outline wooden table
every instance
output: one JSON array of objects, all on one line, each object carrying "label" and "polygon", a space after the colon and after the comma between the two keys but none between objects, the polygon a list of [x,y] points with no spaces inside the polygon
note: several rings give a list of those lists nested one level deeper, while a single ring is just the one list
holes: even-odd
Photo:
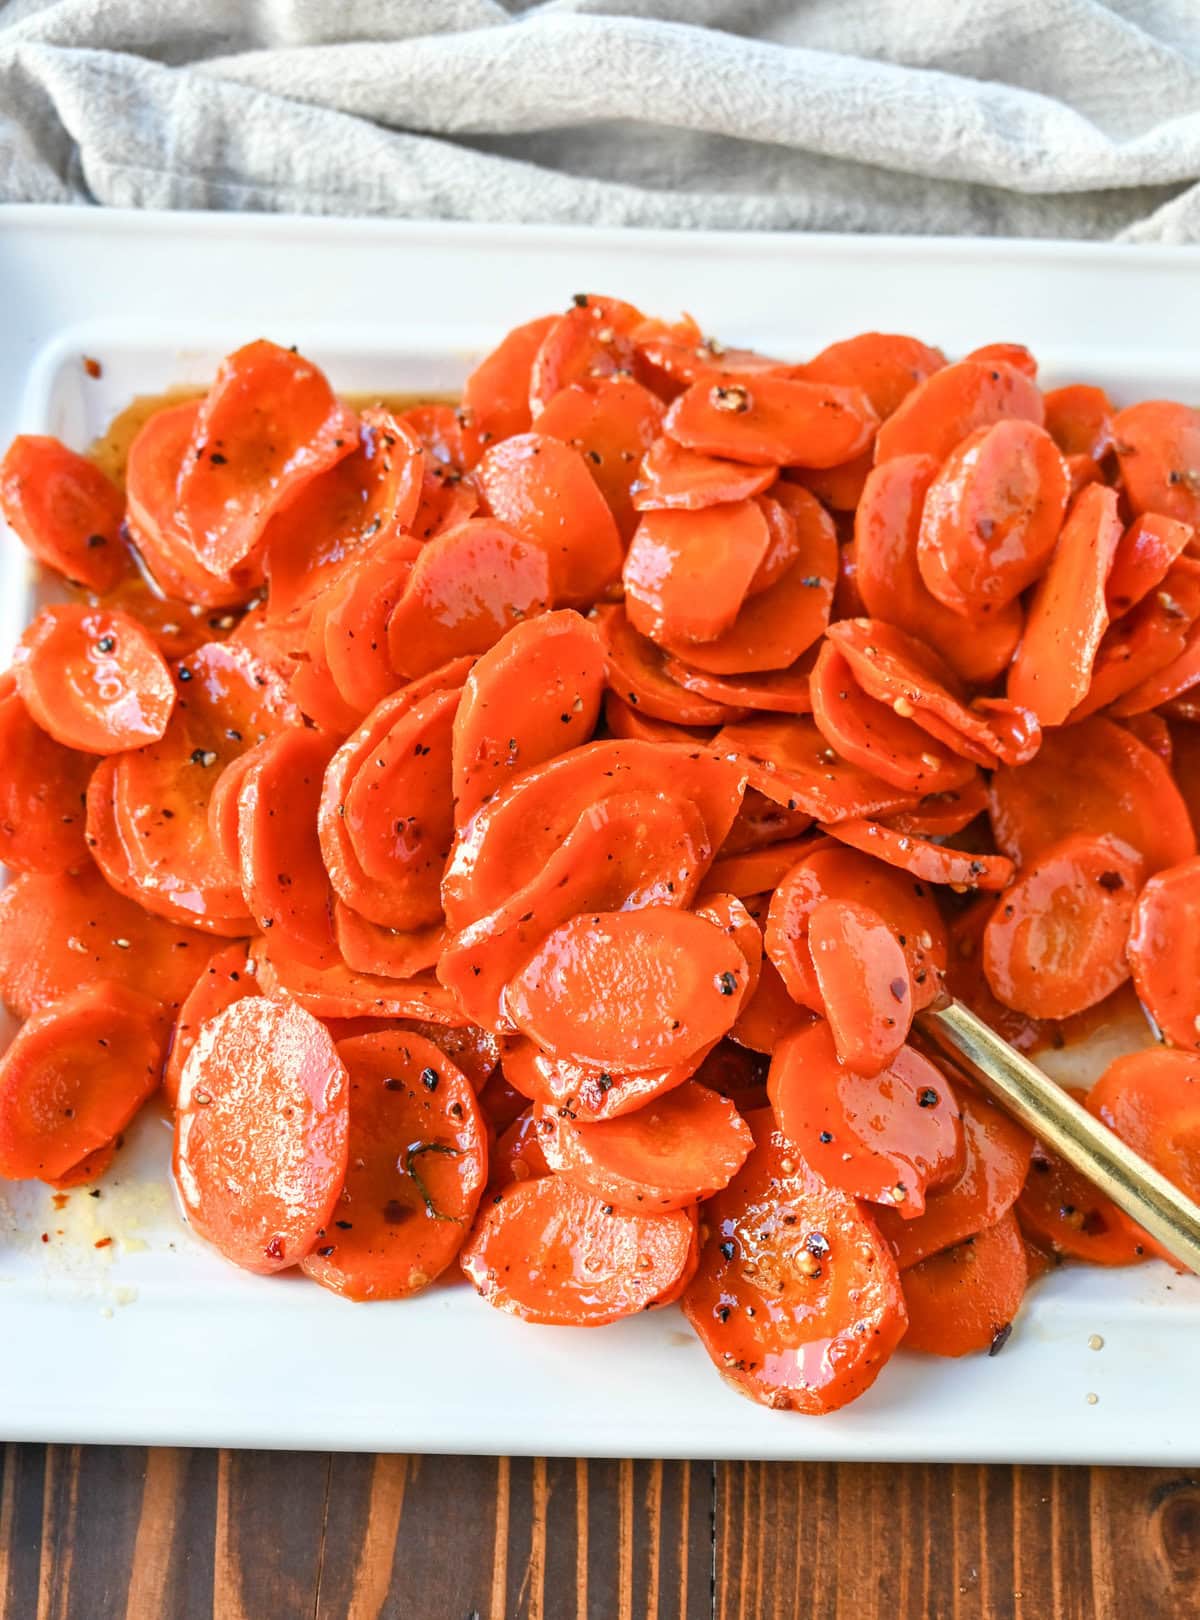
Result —
[{"label": "wooden table", "polygon": [[1200,1474],[1174,1470],[642,1462],[214,1452],[9,1445],[5,1450],[0,1506],[0,1620],[557,1620],[1007,1620],[1194,1620],[1200,1613]]}]

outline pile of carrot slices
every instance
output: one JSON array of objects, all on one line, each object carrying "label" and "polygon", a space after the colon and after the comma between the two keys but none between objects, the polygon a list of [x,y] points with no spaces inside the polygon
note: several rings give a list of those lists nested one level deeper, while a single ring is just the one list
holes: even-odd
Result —
[{"label": "pile of carrot slices", "polygon": [[69,1188],[103,1174],[136,1112],[160,1089],[174,1115],[174,1182],[191,1227],[234,1263],[262,1274],[293,1268],[350,1300],[398,1299],[461,1270],[488,1303],[530,1322],[589,1327],[678,1301],[721,1374],[762,1404],[820,1414],[866,1391],[898,1344],[950,1357],[1004,1344],[1030,1278],[1063,1258],[1126,1266],[1154,1252],[1152,1241],[922,1044],[913,1019],[947,988],[1027,1052],[1062,1043],[1133,1006],[1145,1009],[1147,1042],[1100,1077],[1087,1105],[1194,1197],[1200,1175],[1200,412],[1166,400],[1116,407],[1093,385],[1040,389],[1034,356],[1010,342],[953,361],[916,338],[864,333],[799,364],[729,347],[610,298],[578,295],[567,310],[517,327],[469,376],[460,402],[350,408],[311,361],[264,340],[229,355],[204,397],[165,402],[138,432],[119,487],[92,461],[48,437],[18,437],[0,465],[0,507],[33,558],[68,585],[34,616],[0,685],[0,994],[23,1023],[0,1066],[0,1174]]}]

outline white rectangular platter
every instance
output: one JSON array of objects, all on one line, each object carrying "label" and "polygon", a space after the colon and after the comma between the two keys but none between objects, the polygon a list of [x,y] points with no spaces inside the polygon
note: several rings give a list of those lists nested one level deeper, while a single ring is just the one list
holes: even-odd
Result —
[{"label": "white rectangular platter", "polygon": [[[439,1288],[412,1302],[355,1306],[290,1275],[266,1280],[238,1273],[194,1242],[176,1217],[166,1179],[166,1126],[147,1118],[94,1199],[76,1192],[61,1211],[36,1184],[0,1186],[0,1438],[36,1440],[596,1455],[1192,1463],[1200,1460],[1200,1407],[1193,1382],[1200,1343],[1200,1283],[1153,1264],[1128,1272],[1064,1269],[1036,1286],[1002,1355],[949,1363],[901,1353],[866,1397],[841,1414],[817,1420],[763,1411],[726,1389],[673,1309],[595,1332],[530,1328],[485,1308],[466,1287]],[[0,208],[0,442],[21,427],[85,446],[134,395],[208,378],[219,354],[260,334],[301,346],[346,390],[453,389],[476,355],[516,322],[564,305],[575,290],[610,291],[665,315],[686,308],[719,337],[801,357],[833,338],[870,328],[910,331],[955,353],[991,340],[1019,339],[1039,353],[1045,378],[1102,381],[1118,399],[1161,392],[1198,398],[1200,255],[1184,250],[957,241],[621,232]],[[32,608],[31,576],[12,537],[0,537],[0,658]],[[84,373],[82,355],[102,362],[98,380]]]}]

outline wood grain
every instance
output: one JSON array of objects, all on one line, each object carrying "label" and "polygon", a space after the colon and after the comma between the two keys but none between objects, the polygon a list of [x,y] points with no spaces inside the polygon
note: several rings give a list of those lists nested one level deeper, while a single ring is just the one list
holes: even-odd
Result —
[{"label": "wood grain", "polygon": [[1200,1612],[1200,1473],[1167,1470],[599,1461],[212,1452],[8,1445],[0,1481],[0,1620],[543,1620],[1194,1620]]}]

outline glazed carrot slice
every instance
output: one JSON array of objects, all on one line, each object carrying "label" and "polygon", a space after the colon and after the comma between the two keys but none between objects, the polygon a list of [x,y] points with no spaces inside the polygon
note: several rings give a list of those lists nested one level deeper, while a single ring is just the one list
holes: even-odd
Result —
[{"label": "glazed carrot slice", "polygon": [[442,401],[428,400],[409,406],[398,413],[398,420],[414,433],[425,453],[427,465],[441,468],[452,478],[461,477],[477,461],[482,450],[467,411]]},{"label": "glazed carrot slice", "polygon": [[478,466],[477,479],[489,510],[500,523],[543,551],[550,574],[550,592],[555,606],[587,606],[619,577],[623,555],[618,525],[581,451],[540,433],[516,435],[489,449]]},{"label": "glazed carrot slice", "polygon": [[686,1082],[699,1070],[710,1049],[702,1049],[683,1062],[647,1070],[619,1072],[556,1057],[520,1035],[504,1037],[502,1061],[505,1076],[523,1097],[548,1109],[565,1109],[584,1122],[616,1119],[640,1109]]},{"label": "glazed carrot slice", "polygon": [[1140,716],[1160,706],[1164,706],[1177,700],[1190,701],[1189,695],[1200,680],[1200,621],[1194,621],[1187,632],[1182,651],[1164,667],[1146,676],[1112,703],[1112,714],[1122,719]]},{"label": "glazed carrot slice", "polygon": [[751,785],[771,799],[827,822],[853,816],[874,815],[909,807],[918,796],[891,784],[875,773],[844,758],[829,745],[811,716],[758,717],[725,726],[712,741],[715,751],[743,764]]},{"label": "glazed carrot slice", "polygon": [[1065,456],[1083,456],[1097,462],[1109,451],[1113,443],[1113,407],[1104,389],[1090,385],[1075,384],[1048,391],[1044,394],[1045,427]]},{"label": "glazed carrot slice", "polygon": [[[496,1035],[471,1024],[453,1026],[416,1019],[406,1019],[396,1027],[433,1043],[468,1080],[477,1097],[497,1072],[500,1059],[500,1042]],[[372,1033],[371,1029],[363,1028],[360,1033]]]},{"label": "glazed carrot slice", "polygon": [[1059,839],[1077,833],[1111,837],[1136,849],[1145,861],[1147,874],[1182,862],[1196,853],[1195,839],[1185,803],[1166,765],[1154,752],[1125,729],[1102,717],[1092,717],[1078,725],[1045,733],[1039,756],[1024,766],[998,769],[990,783],[990,818],[998,847],[1022,867]]},{"label": "glazed carrot slice", "polygon": [[1195,526],[1200,525],[1200,411],[1178,402],[1150,399],[1121,410],[1113,420],[1114,442],[1126,498],[1134,513],[1152,512]]},{"label": "glazed carrot slice", "polygon": [[129,555],[120,533],[124,511],[121,493],[97,466],[50,436],[20,435],[13,440],[0,463],[0,513],[35,559],[71,581],[98,592],[110,591],[129,569]]},{"label": "glazed carrot slice", "polygon": [[0,999],[20,1017],[29,1017],[61,999],[75,987],[105,980],[143,992],[169,1008],[177,1007],[185,998],[211,946],[205,936],[190,929],[177,927],[146,911],[110,887],[89,860],[73,873],[20,875],[0,893]]},{"label": "glazed carrot slice", "polygon": [[178,508],[196,556],[209,571],[226,575],[260,550],[265,524],[307,481],[353,452],[359,442],[355,414],[337,400],[323,374],[302,356],[260,339],[224,359],[196,418],[190,449],[181,466],[177,486]]},{"label": "glazed carrot slice", "polygon": [[[503,1070],[497,1070],[479,1094],[480,1109],[488,1126],[501,1139],[511,1126],[523,1115],[532,1116],[528,1099],[508,1081]],[[489,1163],[498,1180],[502,1178],[503,1170],[498,1140],[495,1149],[489,1152]]]},{"label": "glazed carrot slice", "polygon": [[0,755],[6,766],[0,781],[0,863],[12,871],[54,873],[86,863],[87,854],[84,840],[86,789],[93,762],[88,757],[60,745],[35,723],[9,675],[0,679]]},{"label": "glazed carrot slice", "polygon": [[544,339],[557,322],[559,316],[549,315],[526,322],[509,331],[499,345],[477,365],[463,385],[462,406],[479,441],[484,445],[527,431],[531,425],[530,384],[532,366]]},{"label": "glazed carrot slice", "polygon": [[91,1152],[62,1175],[49,1180],[48,1184],[57,1191],[64,1191],[92,1183],[102,1178],[110,1168],[115,1157],[118,1139],[114,1139]]},{"label": "glazed carrot slice", "polygon": [[670,681],[690,693],[727,707],[720,723],[728,723],[738,717],[736,710],[759,710],[782,714],[807,714],[811,712],[810,677],[816,649],[810,649],[788,669],[721,677],[693,667],[673,655],[665,656],[662,667]]},{"label": "glazed carrot slice", "polygon": [[1007,857],[961,852],[912,833],[901,832],[880,823],[866,820],[852,820],[829,825],[822,829],[835,839],[904,871],[926,883],[947,885],[958,891],[1004,889],[1013,876],[1013,864]]},{"label": "glazed carrot slice", "polygon": [[586,914],[562,924],[548,936],[506,988],[506,1012],[521,1031],[547,1049],[602,1068],[635,1069],[682,1061],[728,1032],[747,990],[748,967],[736,944],[709,921],[681,910],[652,906],[635,911]]},{"label": "glazed carrot slice", "polygon": [[337,949],[348,968],[355,972],[402,980],[435,967],[445,941],[445,929],[437,923],[411,931],[389,928],[368,920],[340,900],[335,900],[333,910],[333,923]]},{"label": "glazed carrot slice", "polygon": [[443,879],[442,896],[449,925],[458,930],[496,909],[540,875],[566,835],[600,798],[644,791],[690,801],[699,814],[708,847],[715,852],[727,834],[741,801],[744,776],[739,768],[710,748],[629,741],[603,741],[589,744],[525,772],[480,809],[460,833]]},{"label": "glazed carrot slice", "polygon": [[827,639],[821,647],[810,679],[814,722],[828,745],[850,763],[915,796],[961,788],[974,777],[975,764],[959,756],[912,719],[867,694],[857,682],[848,660],[835,642]]},{"label": "glazed carrot slice", "polygon": [[1072,719],[1081,718],[1109,705],[1123,711],[1127,697],[1137,711],[1145,699],[1147,709],[1159,702],[1159,685],[1169,697],[1176,677],[1168,673],[1186,653],[1200,610],[1200,563],[1181,557],[1152,591],[1108,628],[1096,652],[1089,691],[1072,713]]},{"label": "glazed carrot slice", "polygon": [[457,1027],[467,1021],[453,998],[429,972],[416,973],[406,981],[355,971],[343,963],[317,969],[276,952],[259,960],[257,967],[263,995],[279,989],[321,1020],[369,1017],[377,1019],[418,1019]]},{"label": "glazed carrot slice", "polygon": [[1146,513],[1136,518],[1124,531],[1117,545],[1106,585],[1106,601],[1110,616],[1115,619],[1145,598],[1167,575],[1172,566],[1192,540],[1195,532],[1191,526],[1154,513]]},{"label": "glazed carrot slice", "polygon": [[162,1077],[162,1088],[171,1107],[176,1105],[183,1068],[203,1025],[245,996],[257,994],[258,990],[254,977],[247,969],[248,955],[245,943],[235,942],[220,949],[211,955],[183,1001],[173,1028],[169,1053]]},{"label": "glazed carrot slice", "polygon": [[695,903],[695,913],[724,931],[736,944],[746,963],[748,973],[745,1002],[752,998],[759,979],[763,957],[763,943],[761,926],[738,897],[728,893],[711,892]]},{"label": "glazed carrot slice", "polygon": [[683,1310],[719,1371],[738,1389],[768,1407],[819,1414],[842,1406],[867,1390],[903,1335],[907,1320],[896,1265],[873,1225],[853,1198],[824,1182],[773,1124],[771,1110],[759,1110],[748,1119],[756,1145],[737,1176],[705,1209],[707,1230],[699,1270],[683,1299]]},{"label": "glazed carrot slice", "polygon": [[687,384],[731,380],[762,374],[790,375],[796,368],[790,364],[741,347],[728,346],[711,337],[705,338],[693,318],[686,314],[673,324],[649,317],[634,328],[632,334],[641,369],[648,373],[651,384],[663,397],[672,398]]},{"label": "glazed carrot slice", "polygon": [[633,537],[623,570],[627,613],[634,629],[656,641],[712,641],[732,626],[768,546],[769,532],[764,514],[753,500],[695,511],[663,510],[644,513]]},{"label": "glazed carrot slice", "polygon": [[635,708],[641,716],[687,726],[719,725],[739,717],[737,708],[716,697],[691,691],[667,672],[667,659],[662,650],[632,627],[623,605],[603,605],[594,610],[593,620],[604,643],[608,684],[622,702]]},{"label": "glazed carrot slice", "polygon": [[463,1271],[487,1303],[527,1321],[551,1325],[598,1326],[642,1311],[673,1286],[687,1263],[693,1236],[692,1218],[685,1211],[633,1214],[573,1185],[566,1177],[551,1175],[509,1185],[484,1210],[461,1255]]},{"label": "glazed carrot slice", "polygon": [[1122,529],[1117,510],[1117,492],[1101,485],[1089,485],[1081,492],[1070,510],[1049,568],[1036,589],[1029,610],[1024,635],[1010,669],[1007,688],[1009,699],[1034,711],[1043,725],[1060,725],[1086,694],[1095,657],[1108,622],[1104,588]]},{"label": "glazed carrot slice", "polygon": [[700,510],[711,506],[747,500],[771,487],[778,477],[778,466],[751,467],[739,462],[687,449],[670,438],[662,435],[646,450],[632,492],[632,506],[639,512],[659,509]]},{"label": "glazed carrot slice", "polygon": [[[1124,1266],[1138,1263],[1152,1250],[1145,1237],[1114,1204],[1075,1169],[1035,1141],[1028,1177],[1014,1210],[1022,1229],[1055,1254],[1108,1266]],[[1085,1101],[1082,1092],[1076,1100]]]},{"label": "glazed carrot slice", "polygon": [[636,356],[632,335],[643,319],[641,313],[629,303],[595,294],[577,294],[571,308],[555,320],[543,337],[531,366],[529,404],[535,421],[559,391],[573,384],[633,372]]},{"label": "glazed carrot slice", "polygon": [[779,883],[771,899],[765,930],[766,951],[795,1000],[815,1011],[823,1011],[822,990],[816,974],[808,937],[811,918],[819,905],[831,899],[866,906],[887,923],[904,955],[914,1005],[918,1010],[936,998],[948,961],[946,931],[937,907],[924,883],[910,878],[856,850],[827,844],[809,850]]},{"label": "glazed carrot slice", "polygon": [[239,1000],[203,1026],[182,1073],[175,1123],[173,1168],[183,1213],[194,1230],[234,1263],[264,1275],[298,1263],[330,1225],[347,1170],[348,1087],[346,1070],[325,1027],[298,1006],[251,995]]},{"label": "glazed carrot slice", "polygon": [[421,1291],[453,1262],[473,1221],[487,1175],[486,1128],[469,1081],[435,1045],[407,1031],[387,1031],[343,1041],[336,1047],[349,1079],[348,1167],[341,1193],[314,1246],[300,1262],[305,1275],[334,1292],[355,1300],[401,1298]]},{"label": "glazed carrot slice", "polygon": [[792,868],[814,850],[813,839],[798,837],[721,858],[713,862],[701,887],[702,895],[725,892],[742,897],[766,894],[774,890]]},{"label": "glazed carrot slice", "polygon": [[253,564],[235,570],[231,576],[222,575],[205,566],[195,554],[177,506],[176,487],[181,468],[188,455],[202,401],[195,399],[154,412],[130,445],[126,466],[126,519],[132,539],[157,586],[171,597],[216,607],[238,604],[259,580],[259,569]]},{"label": "glazed carrot slice", "polygon": [[929,839],[949,837],[961,831],[988,809],[988,797],[984,780],[978,777],[963,788],[925,796],[913,810],[899,812],[884,818],[883,826],[897,833]]},{"label": "glazed carrot slice", "polygon": [[408,528],[415,539],[426,541],[460,525],[480,512],[482,501],[479,488],[473,476],[432,460],[427,454],[418,508]]},{"label": "glazed carrot slice", "polygon": [[752,1148],[751,1134],[732,1104],[704,1086],[689,1081],[631,1114],[603,1122],[582,1124],[555,1109],[540,1115],[550,1127],[540,1142],[550,1169],[561,1173],[581,1188],[625,1211],[679,1210],[710,1196],[730,1181]]},{"label": "glazed carrot slice", "polygon": [[556,392],[538,418],[538,432],[558,439],[584,454],[590,473],[611,509],[623,542],[628,543],[637,525],[638,513],[633,494],[642,458],[653,446],[662,423],[663,405],[657,397],[630,376],[613,376],[586,383],[575,383]]},{"label": "glazed carrot slice", "polygon": [[951,1088],[937,1067],[903,1042],[883,1069],[870,1078],[840,1060],[830,1026],[820,1019],[810,1027],[784,1039],[775,1049],[768,1078],[768,1091],[780,1129],[824,1183],[846,1193],[894,1209],[907,1220],[923,1212],[927,1190],[960,1174],[964,1162],[959,1106]]},{"label": "glazed carrot slice", "polygon": [[655,743],[694,744],[706,745],[713,736],[712,728],[698,728],[682,726],[643,714],[610,690],[605,693],[603,711],[603,728],[608,738]]},{"label": "glazed carrot slice", "polygon": [[[1169,725],[1170,756],[1167,762],[1170,767],[1172,780],[1188,813],[1194,829],[1200,828],[1200,729],[1187,719],[1171,714]],[[1143,716],[1126,722],[1125,726],[1141,726],[1147,717]]]},{"label": "glazed carrot slice", "polygon": [[771,1054],[785,1037],[812,1024],[817,1015],[798,1005],[792,997],[772,960],[767,956],[762,963],[758,982],[752,995],[748,997],[729,1033],[730,1040],[758,1054]]},{"label": "glazed carrot slice", "polygon": [[13,1179],[61,1177],[121,1132],[158,1085],[162,1062],[161,1007],[154,1000],[120,984],[104,981],[81,985],[26,1020],[0,1062],[0,1175]]},{"label": "glazed carrot slice", "polygon": [[1064,1018],[1096,1004],[1126,980],[1130,970],[1125,948],[1143,868],[1138,854],[1112,838],[1073,837],[1051,847],[1025,868],[1003,895],[987,927],[984,939],[984,971],[993,993],[1003,1003],[1037,1018]]},{"label": "glazed carrot slice", "polygon": [[822,900],[808,918],[808,944],[824,1014],[829,1022],[839,1061],[865,1076],[877,1076],[892,1062],[907,1037],[913,1014],[913,992],[904,951],[883,917],[855,901]]},{"label": "glazed carrot slice", "polygon": [[910,1321],[905,1339],[906,1348],[946,1357],[958,1357],[981,1349],[995,1355],[1007,1340],[1029,1280],[1024,1240],[1015,1218],[1010,1212],[994,1225],[912,1267],[904,1273],[903,1288]]},{"label": "glazed carrot slice", "polygon": [[734,382],[696,382],[670,406],[663,425],[666,434],[685,447],[710,455],[756,465],[835,466],[867,449],[879,420],[864,390],[761,374]]},{"label": "glazed carrot slice", "polygon": [[18,690],[33,720],[57,742],[85,753],[112,754],[158,741],[164,735],[175,700],[175,689],[168,666],[150,636],[125,613],[73,603],[43,607],[18,642],[13,661]]},{"label": "glazed carrot slice", "polygon": [[408,537],[398,536],[346,562],[325,593],[319,620],[314,618],[314,631],[320,635],[319,653],[310,640],[309,651],[315,662],[323,662],[338,696],[358,715],[364,715],[396,688],[397,678],[392,666],[389,633],[389,619],[404,596],[422,549]]},{"label": "glazed carrot slice", "polygon": [[1174,748],[1171,732],[1167,719],[1159,713],[1143,713],[1137,715],[1121,717],[1120,723],[1169,765],[1173,762]]},{"label": "glazed carrot slice", "polygon": [[868,332],[829,345],[800,368],[805,380],[860,387],[868,396],[881,421],[892,415],[916,386],[946,364],[944,353],[916,339],[902,334]]},{"label": "glazed carrot slice", "polygon": [[1021,371],[1002,361],[967,360],[939,369],[911,391],[877,433],[875,458],[877,465],[899,455],[926,454],[943,462],[970,433],[1008,418],[1026,420],[1040,426],[1045,416],[1041,396],[1034,382]]},{"label": "glazed carrot slice", "polygon": [[1033,421],[1008,419],[975,430],[954,449],[932,481],[925,500],[918,541],[918,566],[928,590],[949,609],[973,618],[1005,607],[1040,576],[1054,549],[1066,511],[1071,478],[1064,460],[1049,434]]},{"label": "glazed carrot slice", "polygon": [[934,647],[963,680],[981,685],[990,682],[1006,668],[1020,637],[1023,614],[1018,601],[969,619],[945,606],[928,590],[917,561],[924,499],[940,467],[932,455],[895,455],[874,469],[867,480],[855,514],[854,539],[855,578],[866,613],[916,635]]},{"label": "glazed carrot slice", "polygon": [[244,647],[211,642],[177,667],[178,697],[162,740],[117,758],[113,780],[113,812],[133,884],[143,905],[169,918],[237,938],[252,931],[236,871],[223,860],[211,836],[208,819],[209,798],[222,769],[257,740],[295,722],[296,716],[281,678]]},{"label": "glazed carrot slice", "polygon": [[544,611],[551,597],[550,576],[544,551],[500,524],[486,519],[472,519],[427,543],[415,561],[408,582],[388,621],[387,642],[393,668],[408,676],[420,676],[453,659],[486,651],[516,622]]},{"label": "glazed carrot slice", "polygon": [[208,804],[207,819],[212,842],[221,859],[235,869],[239,869],[241,860],[238,832],[239,808],[239,797],[243,781],[256,759],[269,750],[275,739],[267,738],[225,765],[216,780]]},{"label": "glazed carrot slice", "polygon": [[983,944],[986,928],[997,906],[993,895],[981,895],[954,918],[950,928],[949,962],[946,983],[946,989],[1013,1046],[1027,1055],[1045,1044],[1048,1028],[1043,1022],[1005,1006],[993,994],[983,971]]},{"label": "glazed carrot slice", "polygon": [[1200,949],[1200,860],[1193,859],[1153,875],[1138,896],[1128,941],[1128,956],[1138,995],[1164,1037],[1174,1046],[1187,1050],[1200,1048],[1200,990],[1192,966]]},{"label": "glazed carrot slice", "polygon": [[964,356],[967,361],[982,362],[1002,361],[1027,376],[1036,380],[1038,369],[1036,358],[1025,345],[1012,342],[996,342],[977,347]]},{"label": "glazed carrot slice", "polygon": [[1196,1151],[1200,1135],[1200,1061],[1195,1053],[1175,1051],[1159,1046],[1119,1058],[1109,1066],[1092,1088],[1086,1101],[1090,1110],[1193,1200],[1200,1195],[1200,1157]]},{"label": "glazed carrot slice", "polygon": [[263,568],[267,578],[269,611],[277,618],[310,604],[337,576],[345,560],[366,548],[380,546],[403,532],[414,519],[423,487],[425,454],[413,428],[382,408],[364,410],[358,425],[356,447],[333,466],[307,482],[268,523],[263,538]]},{"label": "glazed carrot slice", "polygon": [[1013,1207],[1024,1183],[1032,1150],[1031,1138],[1014,1121],[967,1086],[957,1090],[964,1147],[963,1169],[956,1179],[930,1192],[922,1215],[906,1221],[899,1211],[880,1206],[876,1216],[880,1231],[895,1254],[902,1272],[929,1256],[952,1246],[995,1224]]}]

